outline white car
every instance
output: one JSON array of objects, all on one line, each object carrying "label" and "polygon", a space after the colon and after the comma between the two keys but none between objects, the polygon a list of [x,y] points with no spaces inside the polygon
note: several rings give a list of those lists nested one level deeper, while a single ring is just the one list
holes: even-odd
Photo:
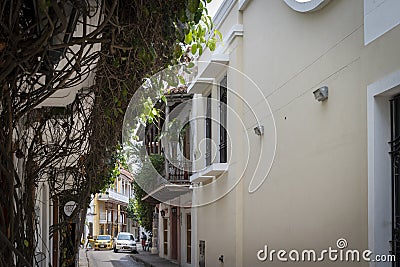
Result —
[{"label": "white car", "polygon": [[114,243],[114,252],[116,253],[120,250],[126,250],[132,252],[137,252],[136,242],[134,237],[133,234],[126,232],[120,232],[117,236]]}]

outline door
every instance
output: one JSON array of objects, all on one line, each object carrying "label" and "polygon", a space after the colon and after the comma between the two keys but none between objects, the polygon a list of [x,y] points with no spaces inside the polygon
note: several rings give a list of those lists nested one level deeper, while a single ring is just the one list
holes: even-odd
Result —
[{"label": "door", "polygon": [[172,217],[171,222],[171,259],[177,260],[178,241],[177,234],[178,236],[177,229],[178,225],[177,220],[177,207],[172,207],[171,210]]},{"label": "door", "polygon": [[395,262],[393,262],[393,266],[400,267],[400,203],[400,94],[391,100],[391,143],[390,141],[391,148],[392,174],[392,243],[392,253],[396,258]]},{"label": "door", "polygon": [[163,245],[164,255],[168,255],[168,220],[167,218],[163,218]]}]

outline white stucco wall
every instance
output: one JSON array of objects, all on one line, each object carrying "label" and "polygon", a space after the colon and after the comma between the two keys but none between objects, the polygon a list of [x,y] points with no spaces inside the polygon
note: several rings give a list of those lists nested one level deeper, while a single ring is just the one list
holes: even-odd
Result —
[{"label": "white stucco wall", "polygon": [[[235,24],[243,24],[243,35],[227,46],[217,48],[218,53],[229,53],[229,66],[239,68],[257,84],[270,104],[275,118],[278,140],[275,160],[268,177],[261,187],[252,194],[248,190],[252,180],[268,170],[266,164],[258,166],[256,161],[249,161],[243,179],[235,189],[219,200],[197,209],[197,247],[199,240],[206,240],[206,266],[218,266],[217,256],[224,254],[225,266],[289,266],[293,263],[261,262],[256,259],[256,252],[266,244],[272,249],[314,249],[318,251],[334,245],[339,238],[345,238],[351,248],[362,250],[369,248],[375,253],[388,254],[391,224],[388,174],[388,156],[384,147],[373,150],[375,161],[371,160],[370,147],[377,143],[387,145],[387,112],[373,114],[374,120],[367,114],[380,109],[375,104],[383,101],[384,109],[392,95],[378,96],[369,91],[379,81],[400,69],[398,47],[400,40],[400,30],[396,23],[389,24],[374,33],[364,22],[372,17],[364,16],[367,8],[369,13],[390,11],[381,8],[398,9],[393,1],[375,1],[375,7],[365,5],[363,0],[331,0],[325,7],[310,13],[303,13],[293,10],[282,0],[271,1],[253,0],[247,2],[241,14],[235,7],[222,25],[224,35]],[[211,188],[195,194],[199,201],[223,190],[225,180],[232,181],[240,170],[245,159],[243,136],[248,136],[250,144],[246,148],[254,153],[264,150],[260,162],[265,163],[273,148],[267,146],[273,142],[273,134],[268,127],[264,136],[260,138],[254,134],[255,120],[249,109],[232,105],[241,115],[247,131],[242,132],[228,123],[231,131],[233,162],[238,164],[229,167],[228,173],[212,181]],[[240,81],[228,68],[228,87],[235,88],[248,98],[251,108],[260,118],[263,124],[267,125],[270,118],[259,97],[252,93],[251,83]],[[312,92],[322,86],[329,86],[329,99],[321,104],[314,99]],[[324,261],[315,266],[344,266],[343,262]],[[374,266],[366,262],[346,263],[346,266]],[[377,139],[373,142],[368,129],[375,129]],[[376,17],[386,22],[386,14],[375,13]],[[367,36],[375,40],[365,46]],[[311,266],[306,261],[295,266]],[[388,266],[391,263],[381,263],[375,266]],[[207,54],[201,58],[205,60],[211,55]],[[385,116],[386,120],[381,120],[379,116]],[[253,176],[257,167],[260,171]]]},{"label": "white stucco wall", "polygon": [[364,27],[365,37],[364,41],[366,45],[378,38],[384,34],[388,31],[400,24],[400,1],[396,0],[364,0]]}]

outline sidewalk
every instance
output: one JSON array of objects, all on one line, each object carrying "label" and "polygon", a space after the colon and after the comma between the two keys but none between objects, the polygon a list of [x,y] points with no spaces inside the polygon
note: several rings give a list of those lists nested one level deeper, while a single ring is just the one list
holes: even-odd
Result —
[{"label": "sidewalk", "polygon": [[86,249],[80,248],[79,249],[79,265],[77,266],[82,267],[88,267],[88,260],[86,252]]},{"label": "sidewalk", "polygon": [[160,257],[156,254],[150,254],[150,252],[144,251],[139,251],[139,254],[132,254],[131,256],[135,261],[144,263],[146,267],[179,267],[179,265],[170,261]]}]

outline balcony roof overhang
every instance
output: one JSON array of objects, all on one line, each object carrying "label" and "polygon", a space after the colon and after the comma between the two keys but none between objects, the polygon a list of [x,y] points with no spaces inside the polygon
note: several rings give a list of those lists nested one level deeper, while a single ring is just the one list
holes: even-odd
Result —
[{"label": "balcony roof overhang", "polygon": [[208,180],[219,176],[228,171],[228,163],[214,163],[209,166],[203,170],[196,173],[191,176],[190,177],[190,182],[194,183],[207,181]]},{"label": "balcony roof overhang", "polygon": [[222,72],[226,71],[227,67],[229,63],[229,55],[225,54],[214,54],[209,61],[205,62],[201,61],[198,62],[199,73],[192,83],[189,86],[187,90],[190,94],[196,93],[197,94],[204,93],[209,86],[215,83],[215,78],[217,78]]},{"label": "balcony roof overhang", "polygon": [[153,203],[157,203],[169,201],[186,194],[192,192],[189,188],[190,184],[163,184],[156,189],[151,192],[141,199],[144,201],[152,202]]},{"label": "balcony roof overhang", "polygon": [[229,63],[229,55],[227,54],[213,54],[208,62],[199,62],[199,66],[200,72],[198,76],[200,78],[213,78],[215,77],[227,68],[227,66]]},{"label": "balcony roof overhang", "polygon": [[106,193],[99,193],[98,195],[98,199],[99,201],[103,201],[112,203],[120,205],[128,205],[129,203],[129,198],[126,199],[128,200],[124,200],[116,198],[115,198]]}]

